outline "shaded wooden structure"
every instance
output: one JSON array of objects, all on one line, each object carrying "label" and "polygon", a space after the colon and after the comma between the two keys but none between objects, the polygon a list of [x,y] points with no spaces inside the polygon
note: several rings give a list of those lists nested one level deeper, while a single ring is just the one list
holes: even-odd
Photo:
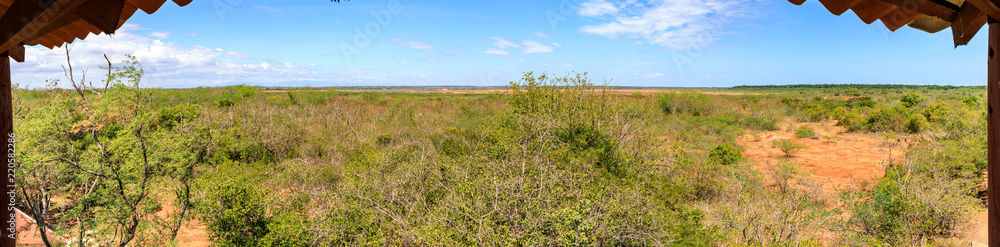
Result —
[{"label": "shaded wooden structure", "polygon": [[[13,111],[11,91],[10,60],[23,62],[26,56],[24,46],[39,45],[52,49],[85,38],[92,34],[112,34],[130,18],[139,11],[151,14],[159,9],[168,0],[0,0],[0,136],[0,146],[4,152],[0,163],[3,167],[3,190],[0,194],[0,222],[5,222],[0,229],[0,247],[12,247],[16,245],[16,234],[13,227],[17,219],[13,206],[15,165],[16,159],[13,155],[13,151],[16,146],[16,137],[13,132]],[[193,0],[172,0],[178,5],[183,7]]]},{"label": "shaded wooden structure", "polygon": [[[996,54],[1000,49],[1000,13],[1000,0],[819,0],[832,14],[840,15],[850,10],[865,23],[870,24],[879,19],[890,30],[894,31],[905,25],[931,33],[939,32],[950,27],[955,46],[966,45],[984,25],[989,25],[987,58],[988,66],[987,86],[988,94],[988,164],[987,173],[992,177],[988,181],[988,215],[989,247],[1000,247],[1000,195],[1000,179],[993,179],[1000,171],[1000,119],[1000,113],[994,114],[994,109],[1000,109],[1000,54]],[[806,0],[788,0],[795,5],[802,5]]]}]

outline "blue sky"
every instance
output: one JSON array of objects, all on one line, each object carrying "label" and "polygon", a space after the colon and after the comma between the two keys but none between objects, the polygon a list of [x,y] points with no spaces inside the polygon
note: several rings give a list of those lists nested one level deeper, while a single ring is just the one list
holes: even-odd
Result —
[{"label": "blue sky", "polygon": [[[135,54],[147,72],[144,87],[187,87],[244,84],[271,86],[409,86],[446,85],[501,86],[519,78],[523,71],[555,73],[588,72],[595,81],[611,80],[611,84],[622,86],[704,87],[788,84],[845,83],[984,85],[986,72],[986,30],[982,30],[967,46],[953,48],[950,29],[931,34],[905,27],[891,33],[879,21],[867,26],[850,11],[840,16],[832,15],[815,0],[798,7],[785,1],[751,0],[618,0],[452,1],[360,0],[338,3],[321,0],[270,1],[250,0],[197,0],[183,8],[169,2],[152,16],[139,12],[115,35],[92,36],[70,45],[76,71],[100,74],[98,66],[105,63],[102,53],[120,60],[124,54]],[[51,51],[41,47],[29,47],[26,62],[12,65],[14,83],[39,88],[49,79],[64,79],[61,65],[65,63],[64,50]]]}]

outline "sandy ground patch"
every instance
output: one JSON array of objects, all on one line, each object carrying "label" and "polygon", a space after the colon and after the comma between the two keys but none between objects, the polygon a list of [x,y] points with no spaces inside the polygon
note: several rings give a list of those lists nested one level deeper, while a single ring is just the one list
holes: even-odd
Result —
[{"label": "sandy ground patch", "polygon": [[[746,134],[737,140],[744,149],[744,156],[756,162],[756,169],[763,170],[767,164],[776,164],[780,162],[792,162],[811,175],[814,180],[821,182],[823,191],[827,193],[835,193],[837,189],[846,189],[861,181],[872,181],[884,176],[884,165],[888,163],[891,156],[892,162],[899,162],[904,156],[910,141],[904,137],[892,139],[879,135],[860,133],[848,133],[843,127],[837,126],[835,122],[825,122],[821,123],[783,123],[780,130]],[[987,211],[977,212],[968,228],[962,230],[965,237],[943,241],[964,245],[981,246],[988,242],[988,234]],[[790,158],[784,157],[784,153],[772,146],[771,141],[781,138],[792,139],[809,147]],[[811,138],[798,138],[793,134],[802,124],[812,127],[820,137],[815,139]]]},{"label": "sandy ground patch", "polygon": [[[827,192],[834,192],[838,189],[846,188],[854,182],[873,180],[884,176],[884,165],[888,163],[891,157],[895,162],[904,156],[906,148],[906,139],[890,139],[873,135],[857,133],[847,133],[842,126],[835,126],[835,122],[824,122],[822,123],[787,123],[780,125],[781,129],[777,131],[769,131],[745,135],[738,140],[739,144],[744,148],[744,156],[756,162],[761,170],[766,164],[778,164],[782,162],[790,162],[797,165],[804,171],[809,172],[815,181],[823,183],[822,189]],[[780,149],[774,147],[771,142],[778,139],[792,139],[807,146],[792,157],[786,157]],[[794,131],[804,125],[809,126],[817,132],[819,138],[799,138],[794,135]]]},{"label": "sandy ground patch", "polygon": [[[185,221],[179,229],[176,238],[177,246],[206,247],[212,245],[207,234],[207,227],[199,220],[191,218],[195,216],[194,209],[188,209],[185,217]],[[164,196],[167,198],[162,198],[162,205],[160,209],[156,214],[157,217],[166,218],[168,213],[173,213],[177,210],[172,196]]]}]

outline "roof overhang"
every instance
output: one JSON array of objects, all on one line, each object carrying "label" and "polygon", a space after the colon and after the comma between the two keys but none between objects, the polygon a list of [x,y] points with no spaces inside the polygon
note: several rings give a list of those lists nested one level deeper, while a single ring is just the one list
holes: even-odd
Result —
[{"label": "roof overhang", "polygon": [[[987,18],[1000,19],[1000,9],[997,4],[1000,0],[819,0],[832,14],[840,15],[851,9],[865,24],[870,24],[879,19],[889,30],[894,31],[905,25],[930,33],[935,33],[951,27],[955,46],[964,45],[968,43],[988,20]],[[807,0],[789,0],[792,4],[800,5]]]},{"label": "roof overhang", "polygon": [[[112,33],[119,28],[135,13],[140,10],[150,15],[158,10],[167,0],[0,0],[0,48],[0,53],[5,53],[18,62],[24,62],[24,45],[41,45],[50,49],[84,39],[91,34]],[[177,5],[182,6],[189,4],[193,0],[173,0]]]}]

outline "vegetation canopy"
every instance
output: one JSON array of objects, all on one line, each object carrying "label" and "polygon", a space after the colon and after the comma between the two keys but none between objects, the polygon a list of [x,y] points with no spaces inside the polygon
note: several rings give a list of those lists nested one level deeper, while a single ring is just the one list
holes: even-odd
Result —
[{"label": "vegetation canopy", "polygon": [[[265,90],[245,85],[218,88],[148,89],[137,87],[143,75],[141,64],[131,58],[110,69],[107,88],[16,90],[20,109],[15,122],[23,163],[18,175],[18,206],[59,235],[86,245],[182,245],[177,236],[194,220],[205,225],[210,242],[219,246],[293,246],[396,245],[441,246],[493,245],[762,246],[872,245],[893,246],[935,242],[947,244],[982,206],[976,185],[982,181],[985,164],[985,120],[982,93],[975,88],[846,85],[834,86],[738,87],[723,95],[667,90],[628,94],[592,81],[586,72],[563,75],[528,73],[505,89],[463,94],[391,92],[330,88]],[[822,135],[830,146],[838,136],[829,125],[849,133],[910,140],[903,156],[887,156],[885,176],[839,192],[823,188],[797,156]],[[759,142],[776,162],[765,162],[744,147]]]}]

